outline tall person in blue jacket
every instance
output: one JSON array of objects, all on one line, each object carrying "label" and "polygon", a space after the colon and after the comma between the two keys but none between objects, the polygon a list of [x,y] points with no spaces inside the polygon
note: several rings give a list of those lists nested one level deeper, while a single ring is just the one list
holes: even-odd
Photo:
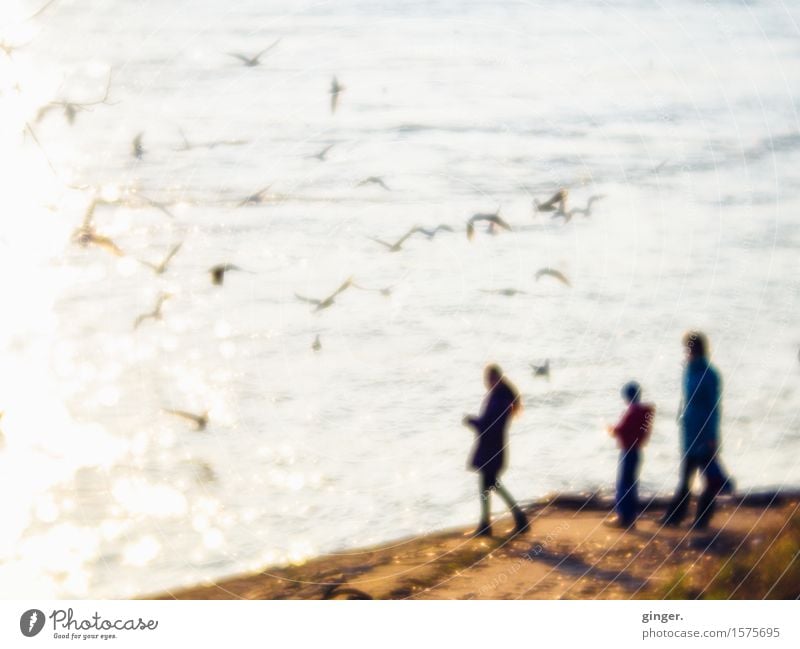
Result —
[{"label": "tall person in blue jacket", "polygon": [[528,527],[527,518],[511,495],[500,481],[500,476],[506,467],[507,428],[512,417],[520,413],[522,408],[521,399],[516,389],[504,376],[501,369],[496,365],[488,365],[484,372],[484,380],[487,390],[479,417],[465,416],[462,422],[475,431],[476,439],[470,462],[470,468],[477,471],[480,476],[481,519],[475,534],[479,536],[491,536],[490,493],[495,490],[506,503],[513,514],[516,533],[524,532]]},{"label": "tall person in blue jacket", "polygon": [[690,331],[684,335],[683,342],[686,360],[683,376],[683,403],[680,415],[682,456],[680,474],[680,482],[661,523],[670,526],[678,526],[685,517],[689,506],[691,482],[698,471],[704,478],[704,488],[699,498],[693,526],[696,530],[706,528],[714,512],[714,501],[725,482],[717,457],[719,450],[719,435],[722,385],[720,375],[708,359],[708,340],[702,332]]}]

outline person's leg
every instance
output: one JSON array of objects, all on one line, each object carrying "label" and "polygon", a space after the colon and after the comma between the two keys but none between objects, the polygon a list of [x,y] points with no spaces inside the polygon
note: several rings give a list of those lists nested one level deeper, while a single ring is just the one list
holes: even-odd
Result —
[{"label": "person's leg", "polygon": [[707,474],[713,477],[711,478],[717,480],[720,486],[719,493],[732,495],[735,491],[735,482],[727,472],[719,456],[715,454],[708,466]]},{"label": "person's leg", "polygon": [[631,473],[631,505],[633,520],[634,520],[639,516],[640,510],[640,506],[638,488],[640,467],[642,458],[640,449],[636,448],[634,452],[634,456],[632,460]]},{"label": "person's leg", "polygon": [[491,535],[490,498],[491,490],[493,487],[494,477],[488,475],[484,472],[479,472],[479,495],[481,511],[481,516],[477,531],[478,534],[487,535]]},{"label": "person's leg", "polygon": [[688,457],[683,457],[681,464],[681,470],[680,482],[663,518],[661,520],[662,524],[667,525],[678,525],[684,518],[689,504],[691,480],[696,467],[696,463]]},{"label": "person's leg", "polygon": [[698,501],[695,519],[693,526],[698,529],[702,529],[706,527],[710,521],[715,510],[715,499],[722,488],[724,483],[724,479],[713,456],[701,464],[700,470],[704,479],[704,489]]},{"label": "person's leg", "polygon": [[501,481],[497,481],[495,488],[498,494],[505,502],[511,511],[514,518],[517,531],[522,531],[528,528],[528,524],[527,518],[519,507],[517,503],[502,483]]},{"label": "person's leg", "polygon": [[635,506],[636,497],[634,492],[635,468],[637,451],[633,450],[623,450],[620,455],[618,470],[618,474],[616,498],[616,510],[618,517],[618,522],[625,525],[630,525],[635,519],[636,504]]},{"label": "person's leg", "polygon": [[639,455],[638,449],[631,449],[623,453],[621,457],[619,495],[620,504],[618,508],[619,522],[625,525],[632,525],[637,517],[638,509],[637,475],[638,471]]}]

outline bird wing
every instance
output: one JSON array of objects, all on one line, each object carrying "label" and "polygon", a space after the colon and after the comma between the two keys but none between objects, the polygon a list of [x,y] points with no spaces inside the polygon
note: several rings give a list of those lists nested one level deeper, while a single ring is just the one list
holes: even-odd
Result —
[{"label": "bird wing", "polygon": [[157,209],[169,217],[174,219],[175,215],[162,203],[149,198],[141,194],[138,195],[144,199],[146,203],[153,207]]},{"label": "bird wing", "polygon": [[87,230],[91,229],[94,213],[96,207],[99,202],[99,199],[95,198],[90,203],[84,215],[84,216],[81,228]]},{"label": "bird wing", "polygon": [[230,52],[232,53],[228,53],[228,55],[237,59],[244,63],[248,64],[252,62],[251,58],[239,53],[234,53]]},{"label": "bird wing", "polygon": [[194,422],[196,425],[200,426],[205,422],[205,417],[201,416],[185,411],[169,409],[163,410],[168,413]]},{"label": "bird wing", "polygon": [[536,274],[536,280],[543,276],[549,276],[553,277],[557,279],[566,285],[571,286],[570,282],[564,274],[557,270],[548,268],[540,269]]},{"label": "bird wing", "polygon": [[109,238],[103,235],[92,234],[89,239],[90,242],[99,247],[104,249],[117,256],[123,256],[124,254],[122,250]]},{"label": "bird wing", "polygon": [[377,184],[387,191],[391,191],[389,187],[384,181],[382,178],[376,178],[372,181]]},{"label": "bird wing", "polygon": [[282,40],[279,38],[270,45],[261,51],[256,54],[253,58],[254,61],[258,61],[261,57],[276,46]]},{"label": "bird wing", "polygon": [[168,294],[160,294],[158,297],[155,308],[153,312],[153,317],[160,315],[161,309],[163,305],[171,296]]},{"label": "bird wing", "polygon": [[161,262],[160,268],[165,269],[174,256],[178,253],[182,246],[182,242],[175,245],[169,252],[162,262]]},{"label": "bird wing", "polygon": [[317,154],[317,157],[324,158],[329,151],[335,146],[335,143],[327,146],[321,151]]},{"label": "bird wing", "polygon": [[97,105],[102,104],[107,104],[110,91],[112,76],[112,71],[110,68],[108,76],[105,90],[102,98],[91,102],[84,102],[72,104],[76,107],[84,110],[88,107]]},{"label": "bird wing", "polygon": [[556,204],[565,202],[567,195],[567,190],[563,189],[559,189],[550,199],[543,203],[536,203],[537,209],[540,211],[550,211],[554,208]]},{"label": "bird wing", "polygon": [[491,222],[507,230],[511,231],[512,229],[510,225],[506,222],[498,215],[494,215],[486,219]]},{"label": "bird wing", "polygon": [[269,189],[272,185],[269,185],[248,196],[239,203],[239,206],[243,206],[253,202],[257,202],[262,200],[264,195]]},{"label": "bird wing", "polygon": [[170,218],[175,219],[175,216],[164,204],[153,201],[149,201],[153,207],[154,207]]},{"label": "bird wing", "polygon": [[51,102],[41,107],[37,112],[34,122],[37,123],[41,121],[50,111],[57,107],[61,105],[60,103]]},{"label": "bird wing", "polygon": [[367,237],[371,240],[384,246],[389,249],[393,248],[392,244],[373,237]]},{"label": "bird wing", "polygon": [[475,213],[468,221],[473,224],[479,221],[493,221],[497,224],[497,219],[499,219],[499,213]]},{"label": "bird wing", "polygon": [[414,226],[399,239],[395,244],[395,246],[399,246],[414,234],[422,230],[418,226]]},{"label": "bird wing", "polygon": [[320,305],[322,301],[320,300],[305,297],[295,293],[295,297],[299,300],[310,304],[316,305]]},{"label": "bird wing", "polygon": [[345,282],[334,291],[325,301],[329,300],[335,297],[344,291],[348,288],[353,285],[352,278],[348,278]]},{"label": "bird wing", "polygon": [[133,327],[136,329],[147,319],[155,317],[152,313],[147,313],[139,316],[135,319]]}]

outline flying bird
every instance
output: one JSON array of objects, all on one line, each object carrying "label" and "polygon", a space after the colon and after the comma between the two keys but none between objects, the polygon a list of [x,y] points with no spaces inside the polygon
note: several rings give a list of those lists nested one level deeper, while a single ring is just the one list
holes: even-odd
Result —
[{"label": "flying bird", "polygon": [[281,39],[278,39],[266,48],[252,56],[239,53],[228,53],[228,55],[239,60],[247,67],[254,67],[260,65],[260,58],[277,45]]},{"label": "flying bird", "polygon": [[504,229],[511,231],[512,229],[508,223],[507,223],[500,217],[498,208],[498,211],[494,213],[477,213],[472,216],[467,223],[466,232],[467,237],[470,241],[474,236],[474,227],[476,222],[486,221]]},{"label": "flying bird", "polygon": [[417,228],[418,232],[424,235],[430,240],[434,238],[437,233],[446,231],[447,232],[454,232],[453,228],[447,225],[443,224],[437,226],[433,229]]},{"label": "flying bird", "polygon": [[72,240],[83,247],[87,247],[91,245],[98,247],[107,251],[116,256],[124,256],[123,251],[108,237],[97,232],[93,223],[94,213],[97,205],[104,204],[110,204],[110,202],[100,198],[94,198],[90,203],[85,213],[81,226],[76,229],[72,236]]},{"label": "flying bird", "polygon": [[391,252],[397,252],[401,250],[404,242],[415,233],[419,232],[419,229],[416,225],[403,235],[400,239],[393,243],[389,243],[373,237],[368,237],[373,241],[382,245],[387,248]]},{"label": "flying bird", "polygon": [[570,282],[566,276],[558,270],[550,268],[542,268],[536,272],[535,277],[537,281],[544,276],[549,276],[554,278],[558,280],[567,286],[571,286]]},{"label": "flying bird", "polygon": [[380,293],[382,296],[387,297],[391,296],[392,291],[394,287],[374,288],[370,288],[364,287],[355,283],[352,283],[352,287],[358,290]]},{"label": "flying bird", "polygon": [[552,197],[543,203],[540,203],[537,198],[533,201],[535,211],[542,212],[556,212],[557,215],[564,216],[566,213],[566,205],[568,194],[568,190],[561,188]]},{"label": "flying bird", "polygon": [[242,269],[234,264],[226,263],[216,265],[210,268],[208,272],[210,273],[212,282],[215,285],[223,285],[225,274],[230,271],[242,271]]},{"label": "flying bird", "polygon": [[170,218],[174,219],[175,215],[171,212],[165,204],[147,197],[140,193],[137,193],[136,196],[140,197],[148,205],[160,211],[164,214]]},{"label": "flying bird", "polygon": [[190,141],[182,129],[178,129],[183,141],[183,146],[175,150],[178,151],[188,151],[197,148],[202,148],[213,149],[222,146],[240,146],[248,143],[248,140],[239,139],[237,140],[215,140],[204,142],[195,143]]},{"label": "flying bird", "polygon": [[268,196],[267,192],[272,185],[268,185],[255,193],[248,196],[238,203],[237,207],[240,207],[248,205],[257,205],[261,204],[266,200]]},{"label": "flying bird", "polygon": [[4,40],[0,40],[0,51],[4,52],[9,59],[13,59],[13,53],[18,50],[26,46],[29,43],[21,44],[13,44],[8,42]]},{"label": "flying bird", "polygon": [[321,343],[319,334],[317,334],[311,346],[312,350],[316,352],[320,351],[322,349],[322,345]]},{"label": "flying bird", "polygon": [[356,186],[359,187],[364,186],[370,184],[375,184],[387,191],[391,191],[389,187],[384,181],[381,177],[375,176],[370,176],[358,182]]},{"label": "flying bird", "polygon": [[549,359],[546,359],[543,365],[529,364],[533,373],[533,377],[537,377],[541,376],[550,379],[550,364]]},{"label": "flying bird", "polygon": [[316,154],[312,156],[312,157],[317,159],[321,161],[326,161],[328,152],[336,145],[334,143],[327,146],[320,151]]},{"label": "flying bird", "polygon": [[73,240],[81,246],[86,247],[93,245],[103,249],[116,256],[124,256],[123,251],[107,236],[97,233],[92,227],[79,229],[73,236]]},{"label": "flying bird", "polygon": [[148,261],[140,260],[141,263],[151,268],[155,274],[159,275],[164,273],[173,257],[177,254],[183,243],[179,243],[174,245],[163,260],[159,264],[154,264]]},{"label": "flying bird", "polygon": [[295,296],[298,300],[315,305],[317,307],[312,311],[317,312],[330,307],[335,303],[335,298],[345,290],[353,285],[352,278],[349,278],[330,295],[320,300],[306,297],[300,295],[295,292]]},{"label": "flying bird", "polygon": [[150,312],[138,316],[134,322],[133,328],[136,329],[144,322],[149,319],[159,321],[163,319],[162,310],[163,304],[173,296],[168,293],[161,293],[158,297],[154,309]]},{"label": "flying bird", "polygon": [[138,133],[135,137],[132,142],[132,147],[131,152],[132,156],[137,159],[141,159],[144,155],[145,151],[142,145],[142,141],[143,133]]},{"label": "flying bird", "polygon": [[599,200],[605,198],[605,195],[600,194],[590,196],[588,200],[585,208],[574,208],[570,210],[564,215],[567,221],[577,214],[581,214],[585,217],[591,217],[593,204]]},{"label": "flying bird", "polygon": [[501,295],[509,297],[525,294],[525,291],[520,290],[512,288],[505,288],[503,289],[481,289],[482,293],[490,294],[494,294]]},{"label": "flying bird", "polygon": [[36,123],[40,122],[45,116],[53,110],[59,108],[63,109],[65,117],[70,125],[73,124],[78,112],[83,111],[90,111],[91,107],[102,104],[112,104],[108,100],[111,82],[111,72],[110,70],[105,91],[103,97],[97,100],[85,102],[80,102],[63,99],[50,102],[39,109],[35,118]]},{"label": "flying bird", "polygon": [[329,92],[331,96],[331,114],[335,113],[338,103],[339,98],[339,94],[346,88],[340,85],[335,75],[332,80],[331,85]]},{"label": "flying bird", "polygon": [[200,431],[205,430],[209,421],[209,413],[206,411],[199,415],[187,411],[168,409],[164,409],[164,412],[171,414],[194,423],[195,427],[195,430]]}]

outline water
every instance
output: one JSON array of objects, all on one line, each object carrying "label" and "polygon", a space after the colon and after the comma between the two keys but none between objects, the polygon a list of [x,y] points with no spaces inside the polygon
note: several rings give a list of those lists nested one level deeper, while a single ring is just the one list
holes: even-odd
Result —
[{"label": "water", "polygon": [[[610,488],[617,452],[601,428],[620,414],[619,386],[636,377],[660,414],[644,465],[643,488],[666,494],[676,481],[681,332],[692,326],[707,330],[725,383],[723,430],[725,460],[743,489],[797,484],[800,438],[797,352],[800,134],[794,93],[800,78],[799,11],[776,3],[564,2],[560,3],[426,2],[155,2],[62,0],[31,22],[20,21],[37,3],[8,3],[0,41],[26,46],[0,59],[3,120],[0,276],[5,307],[0,327],[1,490],[0,593],[6,597],[124,597],[473,521],[477,515],[476,477],[463,470],[472,438],[459,419],[480,406],[482,365],[498,361],[524,394],[526,413],[513,425],[507,486],[522,499],[553,491]],[[123,257],[69,243],[95,190],[120,204],[96,208],[95,226],[128,253]],[[604,193],[591,218],[568,222],[531,213],[531,198],[545,199],[560,186],[569,187],[572,207]],[[466,240],[462,230],[467,216],[499,207],[515,232]],[[394,287],[391,296],[347,290],[332,308],[315,315],[293,293],[323,298],[349,276],[368,288]],[[36,110],[52,99],[92,102],[101,99],[111,69],[110,103],[78,112],[72,126],[57,109],[35,123]],[[412,226],[449,223],[457,232],[410,239],[399,253],[388,253],[368,236],[394,241]],[[161,321],[131,326],[163,290],[172,294]],[[210,426],[201,433],[163,408],[210,411]],[[246,68],[225,53],[257,51],[281,38],[259,67]],[[230,273],[223,288],[211,286],[206,269],[226,261],[248,272]],[[165,274],[158,276],[137,260],[158,261],[178,241],[184,245]],[[574,287],[532,277],[544,265],[563,270]],[[327,91],[334,74],[346,88],[332,116]],[[194,143],[245,139],[245,144],[183,149],[181,131]],[[266,204],[237,208],[235,204],[269,184]],[[552,379],[534,379],[527,364],[551,361]],[[480,291],[504,287],[527,291],[512,298]],[[131,140],[142,132],[142,160],[131,157]],[[167,203],[172,220],[138,196]],[[356,183],[379,174],[391,189]],[[326,162],[311,157],[333,142]],[[39,140],[20,135],[27,121]],[[323,350],[309,348],[320,333]]]}]

